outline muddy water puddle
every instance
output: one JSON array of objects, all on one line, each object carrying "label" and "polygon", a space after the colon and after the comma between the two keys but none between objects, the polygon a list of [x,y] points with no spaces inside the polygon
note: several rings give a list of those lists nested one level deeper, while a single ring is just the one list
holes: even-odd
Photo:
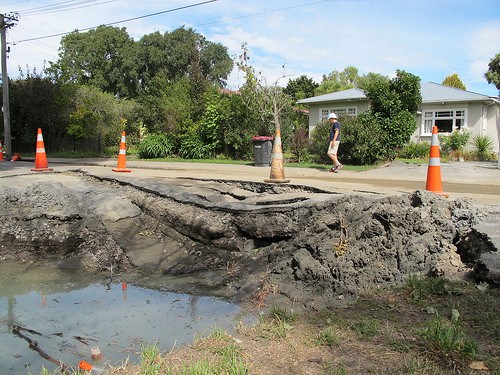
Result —
[{"label": "muddy water puddle", "polygon": [[[160,274],[142,274],[138,273],[114,276],[110,284],[110,273],[92,273],[78,269],[63,269],[50,265],[23,265],[2,263],[0,267],[0,374],[39,374],[43,366],[52,372],[57,366],[43,358],[37,351],[30,349],[28,341],[12,332],[12,327],[16,325],[31,331],[21,329],[22,333],[36,342],[46,354],[71,366],[77,366],[80,361],[86,361],[98,367],[108,364],[119,364],[129,358],[131,362],[139,362],[141,346],[156,343],[164,351],[191,343],[197,335],[209,334],[215,327],[224,328],[231,332],[236,320],[241,318],[242,309],[236,305],[212,296],[203,295],[203,290],[190,294],[173,292],[169,280]],[[104,357],[99,360],[92,360],[91,348],[98,346]]]}]

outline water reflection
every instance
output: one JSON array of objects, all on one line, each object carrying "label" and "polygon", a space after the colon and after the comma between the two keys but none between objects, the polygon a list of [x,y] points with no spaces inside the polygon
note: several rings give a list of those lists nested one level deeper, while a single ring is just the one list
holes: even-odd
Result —
[{"label": "water reflection", "polygon": [[130,361],[138,361],[141,344],[158,342],[159,346],[168,351],[173,347],[190,343],[196,334],[208,331],[215,326],[231,329],[233,318],[241,311],[236,305],[211,297],[170,292],[159,288],[152,289],[146,280],[157,286],[162,275],[149,275],[148,280],[140,279],[115,280],[107,285],[110,275],[90,273],[75,269],[62,269],[47,265],[32,265],[0,264],[0,374],[28,374],[27,365],[32,374],[40,373],[42,366],[52,371],[56,366],[44,359],[36,351],[30,350],[28,341],[12,333],[12,325],[18,325],[40,333],[41,335],[27,333],[48,355],[69,365],[76,365],[82,360],[92,362],[90,350],[93,346],[99,346],[104,356],[97,364],[101,367],[105,362],[116,363],[130,357]]}]

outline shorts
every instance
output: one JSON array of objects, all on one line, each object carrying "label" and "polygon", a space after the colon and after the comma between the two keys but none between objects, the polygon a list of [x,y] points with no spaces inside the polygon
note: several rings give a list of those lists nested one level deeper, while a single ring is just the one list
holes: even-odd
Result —
[{"label": "shorts", "polygon": [[333,142],[329,142],[329,147],[327,153],[327,154],[331,154],[335,155],[337,154],[340,142],[341,141],[335,141],[333,146],[330,144]]}]

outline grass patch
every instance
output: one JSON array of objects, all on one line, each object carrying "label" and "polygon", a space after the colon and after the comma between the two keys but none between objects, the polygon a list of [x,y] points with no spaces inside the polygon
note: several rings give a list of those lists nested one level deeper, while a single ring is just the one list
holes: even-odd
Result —
[{"label": "grass patch", "polygon": [[449,361],[456,362],[461,364],[469,360],[474,359],[478,350],[478,344],[467,336],[463,327],[459,322],[451,322],[444,320],[442,317],[438,316],[427,323],[427,327],[419,331],[419,335],[423,339],[426,351],[439,359],[445,359]]},{"label": "grass patch", "polygon": [[319,332],[318,343],[321,345],[325,345],[331,347],[339,346],[342,341],[342,338],[339,333],[338,329],[336,329],[332,326],[329,326]]},{"label": "grass patch", "polygon": [[424,300],[432,296],[439,295],[444,295],[449,294],[454,295],[458,295],[462,293],[460,289],[456,287],[446,279],[437,277],[430,277],[418,275],[411,275],[408,279],[406,284],[410,291],[411,296],[415,300]]},{"label": "grass patch", "polygon": [[364,338],[371,338],[378,334],[379,324],[378,320],[366,318],[352,323],[350,324],[350,328]]}]

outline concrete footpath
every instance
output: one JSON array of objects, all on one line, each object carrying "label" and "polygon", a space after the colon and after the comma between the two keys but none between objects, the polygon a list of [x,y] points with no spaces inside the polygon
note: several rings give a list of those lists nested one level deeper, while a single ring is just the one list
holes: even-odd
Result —
[{"label": "concrete footpath", "polygon": [[[330,173],[328,169],[285,167],[285,175],[291,185],[304,185],[334,193],[396,195],[421,189],[425,189],[428,165],[406,163],[395,161],[385,166],[362,172],[348,170],[344,168],[337,173]],[[117,173],[110,170],[117,167],[117,158],[73,159],[49,158],[48,163],[50,168],[60,172],[77,169],[100,175],[116,176],[119,174],[122,180],[128,176],[164,179],[169,178],[181,178],[249,181],[263,183],[269,176],[271,167],[257,167],[252,165],[214,164],[187,162],[162,162],[127,159],[126,166],[132,173]],[[471,198],[479,202],[492,205],[500,205],[500,170],[496,161],[492,162],[450,162],[441,164],[441,176],[443,191],[449,195],[450,199],[463,198]],[[34,159],[21,161],[0,163],[0,174],[4,174],[29,172],[34,166]]]}]

